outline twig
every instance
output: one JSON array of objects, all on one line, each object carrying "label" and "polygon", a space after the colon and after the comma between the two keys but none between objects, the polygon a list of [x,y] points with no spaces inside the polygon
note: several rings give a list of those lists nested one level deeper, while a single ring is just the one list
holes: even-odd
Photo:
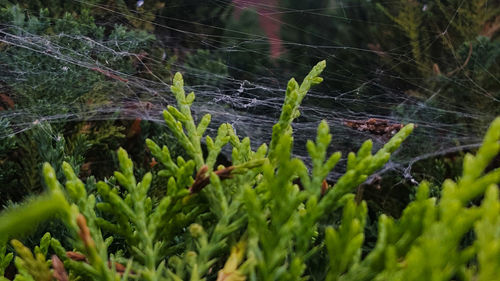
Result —
[{"label": "twig", "polygon": [[447,76],[451,76],[458,72],[462,70],[466,67],[470,60],[472,53],[473,49],[472,47],[472,43],[469,43],[469,52],[467,57],[463,65],[452,71],[447,73]]},{"label": "twig", "polygon": [[105,70],[95,67],[91,68],[91,70],[93,70],[103,74],[104,75],[110,78],[123,82],[127,83],[129,80],[113,74],[109,71]]},{"label": "twig", "polygon": [[[200,169],[197,173],[194,182],[189,189],[191,194],[198,192],[211,182],[208,174],[208,166],[204,165]],[[231,172],[235,169],[235,166],[231,166],[218,170],[214,172],[221,180],[232,178]]]},{"label": "twig", "polygon": [[62,262],[56,255],[52,255],[52,259],[53,275],[54,278],[59,281],[69,281],[69,278],[67,273]]}]

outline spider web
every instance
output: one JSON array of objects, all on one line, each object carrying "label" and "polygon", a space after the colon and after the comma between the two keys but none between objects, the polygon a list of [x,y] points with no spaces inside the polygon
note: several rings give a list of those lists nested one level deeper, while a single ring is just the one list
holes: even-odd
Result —
[{"label": "spider web", "polygon": [[[195,92],[196,98],[192,109],[197,120],[207,113],[213,115],[208,134],[213,136],[221,123],[230,123],[240,137],[250,137],[254,148],[270,140],[272,126],[278,120],[288,79],[293,75],[299,82],[312,64],[286,56],[287,53],[302,54],[316,61],[327,59],[327,69],[322,76],[326,81],[308,93],[301,107],[301,115],[294,124],[294,155],[307,161],[306,140],[314,138],[320,120],[327,120],[333,135],[330,151],[348,152],[357,150],[363,141],[372,138],[376,150],[387,141],[387,136],[376,135],[346,126],[346,120],[364,120],[375,118],[394,124],[416,123],[417,127],[412,135],[393,156],[382,172],[397,171],[407,178],[411,178],[411,166],[422,159],[478,147],[488,124],[499,112],[481,110],[467,102],[455,103],[440,95],[448,87],[457,87],[475,99],[485,100],[496,108],[500,108],[499,99],[471,81],[455,81],[450,79],[443,88],[429,88],[425,86],[426,77],[419,75],[397,75],[393,70],[401,65],[412,63],[413,59],[407,43],[401,43],[397,49],[382,50],[364,45],[358,46],[339,38],[331,38],[314,30],[304,29],[302,22],[285,22],[282,17],[299,14],[326,18],[333,23],[340,20],[344,25],[357,24],[369,25],[379,29],[397,30],[397,26],[389,22],[376,22],[349,14],[358,6],[348,5],[351,1],[337,1],[326,9],[286,8],[277,1],[233,1],[234,8],[229,18],[236,23],[250,13],[258,15],[258,29],[252,30],[213,25],[205,18],[195,22],[180,18],[167,18],[171,22],[177,22],[175,26],[144,20],[140,20],[154,26],[157,35],[155,40],[165,50],[159,53],[123,51],[122,46],[135,43],[133,39],[116,41],[68,33],[40,35],[4,22],[0,30],[0,41],[11,50],[18,50],[44,58],[46,62],[26,64],[26,69],[13,69],[2,61],[0,91],[6,93],[18,94],[11,89],[22,89],[32,79],[39,79],[31,90],[51,84],[81,92],[79,97],[68,102],[59,100],[55,97],[26,107],[19,105],[0,111],[0,119],[7,120],[14,131],[2,138],[28,130],[42,121],[55,122],[124,119],[139,119],[164,124],[161,113],[166,106],[175,102],[169,90],[170,83],[150,65],[171,65],[171,72],[180,71],[185,75],[187,83],[186,90]],[[283,38],[279,32],[285,28],[310,37],[321,39],[322,45]],[[79,77],[89,83],[62,84],[66,76],[76,72],[99,78],[100,83],[93,83],[93,78]],[[114,61],[133,60],[137,67],[135,71],[121,71],[103,57]],[[120,17],[125,14],[108,6],[77,1]],[[220,30],[220,33],[203,33],[191,28],[182,29],[182,21],[191,26]],[[105,87],[105,94],[99,95],[99,102],[85,94],[92,91],[98,86]],[[202,67],[187,63],[187,53],[212,66]],[[444,32],[424,42],[428,48],[440,42],[448,27],[444,27]],[[254,65],[250,66],[232,61],[242,55],[250,58]],[[411,85],[426,96],[408,95],[408,88],[401,85]],[[76,50],[70,45],[56,42],[80,42],[85,48]],[[198,52],[192,47],[193,41],[207,49],[208,53]],[[376,64],[344,58],[371,57]],[[379,60],[385,55],[399,64],[387,64]],[[209,3],[223,8],[226,2],[214,0]],[[463,65],[463,59],[457,57],[450,65]],[[181,59],[169,62],[172,53],[178,53]],[[498,77],[491,73],[492,84],[500,85]],[[270,63],[259,64],[259,58],[269,58]],[[223,69],[221,73],[212,72],[211,67]],[[335,179],[339,174],[333,171],[328,177]],[[170,9],[167,1],[163,9]],[[280,66],[279,59],[288,67]],[[137,6],[144,5],[139,0]]]}]

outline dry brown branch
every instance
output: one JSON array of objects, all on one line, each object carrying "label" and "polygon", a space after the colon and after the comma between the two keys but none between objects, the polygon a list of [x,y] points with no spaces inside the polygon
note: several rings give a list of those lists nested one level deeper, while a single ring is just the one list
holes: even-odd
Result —
[{"label": "dry brown branch", "polygon": [[466,67],[469,62],[472,55],[473,48],[472,47],[472,43],[469,43],[469,50],[468,55],[463,65],[452,71],[447,73],[447,76],[451,76],[458,72],[462,70]]},{"label": "dry brown branch", "polygon": [[66,254],[67,257],[73,260],[78,261],[86,261],[86,256],[84,254],[76,252],[71,251],[67,251]]},{"label": "dry brown branch", "polygon": [[80,213],[77,217],[77,224],[80,229],[78,233],[84,244],[87,248],[91,248],[95,247],[94,241],[93,240],[90,234],[90,231],[87,225],[85,217],[81,214]]},{"label": "dry brown branch", "polygon": [[323,180],[321,188],[321,195],[323,196],[328,190],[329,186],[327,181],[325,180]]},{"label": "dry brown branch", "polygon": [[[191,194],[199,192],[203,188],[210,183],[210,179],[208,171],[208,166],[204,165],[200,169],[197,173],[194,182],[189,189]],[[230,166],[225,168],[218,170],[214,172],[221,180],[227,179],[232,177],[231,173],[235,168],[234,166]]]},{"label": "dry brown branch", "polygon": [[[88,262],[88,261],[85,255],[81,253],[71,251],[67,251],[66,254],[67,257],[75,261],[79,261]],[[126,268],[127,267],[117,262],[115,262],[114,265],[117,273],[122,274],[125,272]],[[108,261],[108,265],[110,269],[112,266],[112,265],[111,261]]]},{"label": "dry brown branch", "polygon": [[14,108],[15,104],[14,102],[8,95],[4,94],[0,94],[0,100],[3,104],[9,108]]},{"label": "dry brown branch", "polygon": [[52,259],[53,275],[54,278],[59,281],[69,281],[68,275],[64,267],[64,265],[62,261],[55,255],[52,255]]},{"label": "dry brown branch", "polygon": [[123,78],[114,74],[109,71],[101,69],[97,67],[94,67],[90,69],[92,70],[101,73],[106,76],[113,79],[126,83],[128,82],[128,79]]},{"label": "dry brown branch", "polygon": [[481,32],[480,31],[480,35],[485,36],[491,39],[500,28],[500,15],[497,15],[494,20],[486,22]]},{"label": "dry brown branch", "polygon": [[388,120],[382,119],[371,118],[366,120],[345,120],[344,123],[345,126],[364,132],[368,132],[372,134],[383,136],[390,137],[400,130],[400,129],[404,127],[404,124],[396,123],[392,123]]}]

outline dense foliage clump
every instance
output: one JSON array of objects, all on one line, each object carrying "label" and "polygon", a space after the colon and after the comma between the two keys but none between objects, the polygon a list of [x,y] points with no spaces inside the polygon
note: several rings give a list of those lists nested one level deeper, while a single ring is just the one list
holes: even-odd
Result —
[{"label": "dense foliage clump", "polygon": [[[254,1],[136,0],[94,0],[80,1],[0,0],[0,243],[0,280],[449,280],[500,280],[500,245],[499,159],[500,118],[494,119],[481,144],[479,140],[491,120],[499,114],[500,18],[498,0],[398,0],[390,2],[377,0],[312,1],[292,0]],[[239,123],[222,123],[215,103],[222,102],[224,114],[242,110],[244,116],[279,115],[269,143],[258,144],[242,134]],[[293,74],[307,76],[302,83],[290,79],[281,112],[281,82]],[[371,121],[386,125],[384,135],[347,124],[366,124]],[[316,140],[303,139],[305,124],[317,124]],[[413,130],[413,121],[418,127],[387,166],[388,159]],[[342,159],[339,151],[330,155],[331,149],[359,148]],[[311,87],[322,82],[315,94],[303,99]],[[199,94],[185,93],[184,81]],[[323,118],[336,122],[332,138],[329,125]],[[335,65],[326,72],[319,78],[327,63]],[[319,58],[327,58],[311,70]]]},{"label": "dense foliage clump", "polygon": [[[193,93],[185,94],[181,75],[176,73],[171,89],[177,100],[177,107],[169,106],[163,113],[167,125],[189,156],[173,159],[167,146],[161,147],[151,140],[145,141],[151,152],[162,166],[161,170],[146,173],[140,180],[136,177],[133,164],[125,150],[118,149],[120,168],[109,180],[97,182],[97,191],[91,191],[76,175],[68,162],[61,165],[67,181],[64,186],[59,182],[52,166],[46,162],[42,168],[48,192],[19,207],[8,210],[0,216],[1,272],[5,271],[13,256],[5,251],[8,240],[30,231],[33,225],[56,215],[73,234],[70,248],[64,248],[59,241],[47,233],[34,250],[35,255],[18,240],[10,240],[17,254],[14,261],[18,280],[77,280],[207,280],[301,280],[305,278],[336,280],[420,280],[424,276],[437,280],[450,280],[458,276],[462,279],[498,280],[500,211],[499,189],[500,170],[484,171],[500,149],[500,118],[494,121],[475,157],[469,153],[465,158],[462,177],[456,182],[450,180],[444,181],[441,199],[430,198],[428,184],[422,183],[418,188],[416,200],[409,205],[398,220],[382,215],[379,220],[379,233],[376,245],[367,255],[361,256],[367,212],[366,203],[357,201],[351,192],[388,161],[390,155],[412,131],[413,125],[404,126],[381,150],[372,155],[372,141],[366,141],[357,153],[349,153],[346,173],[332,187],[323,180],[340,159],[340,153],[325,154],[331,139],[327,122],[320,122],[315,140],[306,144],[313,164],[310,171],[301,160],[290,156],[293,139],[292,121],[300,115],[299,106],[310,87],[323,81],[319,76],[326,62],[319,62],[299,85],[293,78],[289,81],[280,119],[274,126],[271,142],[252,151],[249,138],[240,139],[229,124],[221,124],[215,139],[204,135],[210,120],[210,114],[205,115],[196,125],[192,117],[190,107],[195,97]],[[232,165],[215,167],[217,155],[226,144],[232,145]],[[154,177],[167,177],[167,184],[159,187],[165,190],[164,196],[154,199],[148,195]],[[342,217],[339,223],[328,221],[326,229],[319,228],[320,221],[342,208]],[[463,236],[472,231],[477,235],[471,245],[462,245]],[[308,268],[319,259],[329,260],[318,268]],[[478,206],[470,206],[469,201],[482,196],[483,200]],[[201,146],[202,137],[206,140],[208,153],[204,155]],[[294,182],[300,178],[300,186]]]},{"label": "dense foliage clump", "polygon": [[[0,210],[5,205],[40,192],[43,188],[40,172],[41,162],[48,162],[55,166],[59,180],[63,175],[60,165],[64,160],[70,163],[78,175],[81,169],[84,174],[93,169],[100,171],[99,177],[109,175],[112,171],[93,166],[93,163],[102,162],[113,157],[113,151],[120,146],[128,146],[132,142],[131,121],[117,120],[126,109],[121,108],[121,101],[135,98],[136,93],[123,82],[131,76],[147,77],[141,66],[155,71],[155,75],[170,79],[171,75],[162,65],[148,61],[141,63],[136,55],[146,50],[157,51],[154,34],[139,28],[133,29],[117,23],[110,26],[99,25],[96,19],[104,16],[92,10],[92,3],[83,4],[62,2],[63,9],[34,1],[20,1],[16,5],[3,0],[0,4],[1,37],[4,43],[0,44],[0,60],[4,66],[0,72],[0,129],[1,136],[0,155]],[[166,132],[156,129],[154,125],[141,131],[145,137],[154,131],[159,136]],[[113,116],[101,118],[102,112],[114,112]],[[92,122],[93,119],[105,119],[101,122]]]}]

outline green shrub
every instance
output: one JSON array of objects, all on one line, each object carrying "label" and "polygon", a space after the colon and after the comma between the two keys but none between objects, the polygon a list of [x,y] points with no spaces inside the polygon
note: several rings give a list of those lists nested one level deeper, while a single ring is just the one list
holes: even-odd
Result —
[{"label": "green shrub", "polygon": [[69,13],[60,18],[49,18],[49,9],[41,9],[38,15],[24,16],[28,12],[17,5],[3,6],[0,2],[0,21],[10,24],[5,28],[7,44],[0,45],[0,59],[6,66],[0,79],[9,89],[8,94],[13,100],[16,110],[24,109],[29,110],[32,115],[45,116],[67,113],[80,113],[88,108],[95,108],[111,100],[109,93],[111,88],[129,97],[136,95],[125,86],[122,80],[110,79],[105,73],[110,69],[126,76],[138,75],[139,71],[134,64],[132,53],[139,53],[143,50],[153,48],[154,36],[142,30],[128,30],[123,26],[117,25],[107,30],[103,26],[98,26],[88,10],[83,10],[79,17],[75,17]]},{"label": "green shrub", "polygon": [[[384,56],[383,61],[388,64],[393,65],[395,70],[406,79],[410,80],[417,75],[424,78],[422,83],[417,86],[411,82],[407,87],[406,93],[414,98],[419,99],[432,106],[437,106],[442,109],[449,109],[455,107],[464,108],[464,112],[484,112],[492,116],[500,115],[500,111],[497,100],[500,95],[499,83],[492,83],[491,76],[499,73],[498,61],[500,56],[500,40],[498,40],[498,29],[491,24],[497,20],[500,10],[499,5],[491,5],[490,1],[478,0],[463,1],[457,0],[446,0],[416,1],[400,0],[390,4],[379,1],[376,5],[381,12],[397,26],[400,31],[379,41],[383,50],[395,49],[394,38],[405,38],[409,47],[408,52],[411,58],[407,61],[397,57]],[[464,129],[471,134],[479,135],[478,128],[482,129],[486,127],[485,120],[477,121],[473,120],[463,121],[466,114],[440,114],[434,120],[442,120],[447,123],[465,123]],[[475,90],[478,88],[489,96],[484,96]],[[418,87],[424,85],[425,91]],[[405,44],[403,41],[396,44]]]},{"label": "green shrub", "polygon": [[[412,131],[413,125],[406,126],[375,154],[371,154],[372,142],[367,140],[357,153],[349,153],[346,173],[331,187],[323,181],[341,157],[340,153],[325,155],[331,140],[328,125],[324,121],[319,124],[316,142],[308,141],[307,148],[313,164],[310,172],[301,160],[292,157],[292,121],[299,116],[299,105],[310,87],[323,81],[319,76],[326,62],[319,62],[300,85],[293,79],[289,81],[280,119],[273,129],[270,145],[263,144],[256,151],[252,151],[249,138],[240,139],[229,124],[220,125],[216,138],[205,137],[208,153],[204,155],[200,144],[210,120],[208,113],[195,125],[190,108],[195,94],[184,94],[182,75],[176,73],[171,89],[177,100],[177,107],[169,106],[163,113],[167,125],[183,146],[189,158],[172,159],[168,148],[159,146],[151,140],[146,141],[151,152],[162,166],[160,172],[146,173],[140,182],[134,175],[134,167],[125,150],[118,150],[120,168],[110,180],[97,182],[97,193],[91,193],[66,162],[61,166],[67,179],[65,186],[60,184],[50,163],[43,166],[43,174],[50,191],[24,205],[0,214],[0,269],[1,274],[14,256],[4,250],[7,240],[29,231],[37,224],[55,215],[73,231],[72,249],[64,249],[59,241],[46,234],[33,254],[16,239],[10,243],[17,253],[14,262],[18,270],[17,280],[66,280],[68,272],[70,280],[303,280],[308,279],[345,280],[447,280],[498,280],[500,273],[500,204],[497,184],[500,180],[500,168],[484,174],[486,167],[500,149],[500,118],[495,120],[476,156],[465,156],[463,175],[457,182],[446,180],[440,201],[430,197],[427,184],[421,184],[415,201],[408,206],[398,222],[386,216],[380,216],[378,240],[374,249],[365,256],[361,255],[367,210],[365,202],[358,203],[351,192],[388,161],[390,155]],[[157,200],[148,196],[153,177],[167,177],[166,195]],[[232,147],[232,167],[216,166],[216,157],[228,142]],[[343,209],[341,222],[327,227],[324,232],[318,227],[320,221],[339,209]],[[462,245],[462,237],[472,230],[477,236],[472,245]],[[485,195],[480,206],[469,206],[469,200]],[[323,261],[313,272],[309,265]],[[51,261],[47,261],[48,252],[53,252]],[[299,177],[302,186],[293,183]]]},{"label": "green shrub", "polygon": [[[39,193],[43,188],[40,171],[43,161],[54,165],[60,180],[63,175],[60,167],[63,160],[69,162],[77,171],[83,163],[87,168],[94,162],[104,159],[109,160],[114,150],[120,146],[127,146],[128,139],[124,134],[126,121],[114,122],[117,117],[128,112],[120,105],[129,100],[137,100],[139,94],[122,80],[109,77],[106,67],[125,76],[146,78],[149,74],[143,72],[134,54],[142,54],[146,50],[152,53],[162,50],[155,43],[155,36],[143,30],[127,28],[121,25],[101,26],[95,19],[96,13],[86,5],[76,3],[57,6],[57,2],[68,2],[56,0],[45,2],[54,4],[50,8],[40,7],[44,1],[30,0],[12,4],[7,1],[0,1],[0,21],[5,25],[3,29],[5,42],[0,45],[0,59],[4,66],[0,72],[0,82],[2,89],[0,96],[0,111],[4,117],[0,118],[0,211],[8,201],[18,202],[21,198]],[[145,65],[154,72],[155,76],[170,79],[171,75],[162,62],[150,64],[145,58]],[[94,175],[99,178],[113,170],[100,167]],[[110,107],[116,107],[112,116],[101,115]],[[58,6],[77,13],[62,13]],[[108,119],[110,121],[86,121]],[[51,120],[50,124],[42,120]]]}]

